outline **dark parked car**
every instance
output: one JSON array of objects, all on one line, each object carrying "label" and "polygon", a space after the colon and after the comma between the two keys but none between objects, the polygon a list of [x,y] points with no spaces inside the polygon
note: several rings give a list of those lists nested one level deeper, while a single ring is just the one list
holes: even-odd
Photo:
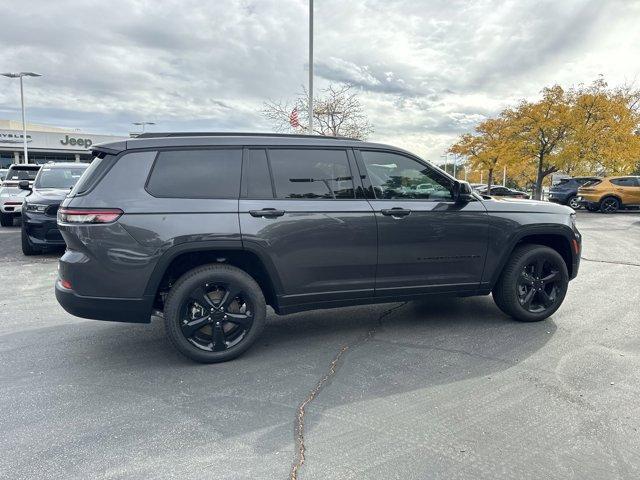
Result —
[{"label": "dark parked car", "polygon": [[573,178],[561,179],[560,182],[550,188],[549,193],[549,201],[562,204],[567,205],[576,210],[581,207],[580,201],[578,199],[578,189],[589,182],[599,181],[601,179],[597,177],[575,177]]},{"label": "dark parked car", "polygon": [[168,337],[180,352],[199,362],[218,362],[237,357],[254,342],[264,327],[267,304],[280,314],[352,305],[403,301],[432,295],[449,296],[493,295],[498,307],[518,321],[539,321],[554,313],[563,301],[570,280],[578,274],[581,240],[571,208],[544,202],[483,199],[462,182],[408,152],[387,145],[324,137],[210,134],[144,134],[135,139],[92,147],[96,158],[61,206],[57,220],[68,249],[59,262],[59,275],[55,288],[58,301],[71,314],[86,318],[130,322],[149,322],[153,312],[163,315]]},{"label": "dark parked car", "polygon": [[[504,198],[512,198],[529,199],[530,195],[525,192],[513,189],[503,186],[492,186],[491,190],[489,195],[493,197]],[[482,195],[487,195],[487,185],[483,185],[475,189]]]},{"label": "dark parked car", "polygon": [[24,180],[19,183],[19,187],[30,192],[24,199],[22,206],[22,215],[21,236],[22,250],[25,255],[32,255],[43,252],[47,246],[64,246],[64,241],[57,227],[57,212],[60,204],[87,168],[87,164],[75,163],[53,163],[43,165],[39,171],[31,188],[28,181]]}]

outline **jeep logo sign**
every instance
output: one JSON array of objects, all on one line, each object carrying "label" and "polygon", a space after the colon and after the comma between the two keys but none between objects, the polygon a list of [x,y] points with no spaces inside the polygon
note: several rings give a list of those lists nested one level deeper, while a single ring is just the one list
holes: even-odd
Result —
[{"label": "jeep logo sign", "polygon": [[93,143],[91,139],[85,138],[76,138],[70,137],[66,134],[64,140],[60,140],[61,145],[69,145],[74,146],[76,145],[83,148],[88,149]]}]

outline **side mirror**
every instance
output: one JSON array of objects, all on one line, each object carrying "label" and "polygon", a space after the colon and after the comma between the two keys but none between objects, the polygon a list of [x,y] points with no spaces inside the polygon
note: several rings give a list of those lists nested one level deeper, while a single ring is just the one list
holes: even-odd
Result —
[{"label": "side mirror", "polygon": [[29,184],[29,181],[27,180],[20,180],[18,184],[18,188],[22,190],[32,191],[30,190],[32,190]]},{"label": "side mirror", "polygon": [[472,194],[472,190],[469,183],[464,181],[456,181],[453,186],[453,198],[456,203],[465,203],[470,201],[474,198]]}]

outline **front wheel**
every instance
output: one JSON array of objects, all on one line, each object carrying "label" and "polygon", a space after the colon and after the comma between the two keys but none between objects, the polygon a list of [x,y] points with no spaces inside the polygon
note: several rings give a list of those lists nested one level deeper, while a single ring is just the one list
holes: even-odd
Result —
[{"label": "front wheel", "polygon": [[21,229],[21,245],[23,253],[26,256],[36,255],[37,254],[42,253],[42,251],[36,247],[34,247],[28,237],[26,230],[25,224],[23,222]]},{"label": "front wheel", "polygon": [[11,214],[4,213],[0,213],[0,225],[3,227],[9,227],[13,225],[13,215]]},{"label": "front wheel", "polygon": [[555,312],[561,305],[567,292],[568,282],[568,273],[566,265],[561,255],[551,248],[540,245],[523,245],[516,248],[509,259],[493,291],[493,297],[498,307],[505,313],[517,320],[530,322],[544,320]]},{"label": "front wheel", "polygon": [[164,312],[166,333],[173,344],[182,354],[195,361],[202,363],[215,363],[234,359],[246,351],[256,340],[264,329],[266,314],[266,305],[263,293],[254,279],[244,271],[229,265],[214,264],[196,268],[184,274],[173,286],[166,300]]}]

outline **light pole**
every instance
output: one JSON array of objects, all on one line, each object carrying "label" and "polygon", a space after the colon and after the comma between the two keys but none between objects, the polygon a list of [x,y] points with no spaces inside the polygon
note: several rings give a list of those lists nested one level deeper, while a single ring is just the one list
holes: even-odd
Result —
[{"label": "light pole", "polygon": [[313,127],[313,12],[314,14],[313,0],[309,0],[309,89],[308,112],[308,134],[312,136],[314,132]]},{"label": "light pole", "polygon": [[145,121],[141,122],[133,122],[132,124],[137,126],[141,126],[142,128],[142,133],[145,133],[145,126],[148,125],[155,125],[155,123],[153,122],[148,122]]},{"label": "light pole", "polygon": [[447,171],[448,153],[445,153],[440,157],[444,158],[444,171],[447,172]]},{"label": "light pole", "polygon": [[20,78],[20,85],[21,107],[22,115],[23,137],[24,163],[28,163],[28,152],[27,141],[25,113],[25,109],[23,87],[23,77],[27,76],[30,77],[39,77],[43,75],[37,73],[31,72],[21,72],[17,73],[4,73],[0,74],[1,75],[10,78]]}]

